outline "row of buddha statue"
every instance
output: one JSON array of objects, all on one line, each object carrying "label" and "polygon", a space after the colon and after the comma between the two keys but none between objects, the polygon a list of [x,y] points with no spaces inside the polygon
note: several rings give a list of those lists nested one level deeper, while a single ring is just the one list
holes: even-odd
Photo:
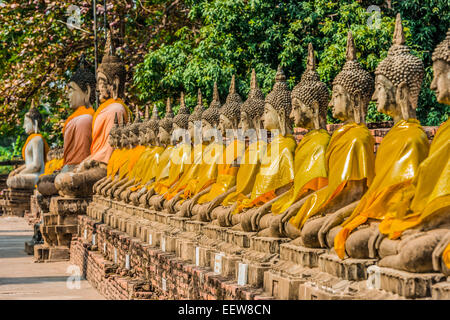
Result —
[{"label": "row of buddha statue", "polygon": [[[290,92],[282,69],[278,67],[272,91],[265,98],[259,86],[253,69],[249,97],[243,102],[236,90],[234,75],[225,104],[221,104],[216,83],[211,104],[205,110],[200,89],[195,109],[190,114],[181,93],[179,112],[174,116],[169,98],[164,116],[161,120],[155,107],[150,117],[147,105],[143,121],[137,109],[132,122],[130,112],[122,101],[125,71],[109,40],[106,53],[98,70],[97,80],[82,65],[69,82],[69,101],[75,112],[66,122],[64,132],[64,166],[58,175],[45,175],[37,179],[19,171],[11,173],[8,183],[18,188],[37,183],[42,194],[56,192],[67,197],[84,197],[94,194],[192,219],[247,232],[256,232],[260,236],[292,239],[292,244],[309,248],[330,248],[341,258],[379,259],[378,265],[413,272],[441,272],[450,275],[450,216],[449,157],[450,125],[448,120],[440,126],[431,144],[415,115],[424,75],[424,63],[411,53],[405,41],[400,15],[397,15],[392,45],[385,59],[376,67],[375,79],[359,64],[352,34],[348,33],[345,64],[334,80],[331,95],[317,73],[313,47],[309,43],[307,65],[299,83]],[[432,55],[434,76],[431,86],[439,103],[450,104],[450,28],[445,38],[436,48]],[[383,139],[375,155],[374,150],[375,140],[365,124],[368,105],[371,100],[376,102],[378,111],[393,118],[394,125]],[[30,167],[37,161],[30,150],[44,145],[42,136],[34,136],[24,148],[26,165]],[[333,116],[342,121],[342,125],[330,135],[326,129],[327,107],[332,107]],[[201,141],[172,138],[181,129],[194,138],[196,123],[201,123]],[[39,122],[32,109],[25,117],[25,129],[32,132]],[[292,135],[293,125],[309,130],[298,144]],[[231,132],[226,145],[209,133],[216,128],[222,133]],[[96,82],[100,96],[101,106],[94,112],[91,105]],[[237,132],[251,130],[256,131],[256,139],[242,139]],[[264,130],[272,133],[270,140],[263,139]]]}]

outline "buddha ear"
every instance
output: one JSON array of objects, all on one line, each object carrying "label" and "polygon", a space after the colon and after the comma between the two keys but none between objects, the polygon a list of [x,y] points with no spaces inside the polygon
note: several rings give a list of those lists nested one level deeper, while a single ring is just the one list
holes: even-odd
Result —
[{"label": "buddha ear", "polygon": [[320,119],[319,108],[319,104],[317,101],[313,101],[312,105],[313,113],[313,117],[312,121],[316,129],[320,128]]},{"label": "buddha ear", "polygon": [[91,106],[91,100],[90,102],[91,92],[91,86],[89,85],[87,85],[87,90],[84,103],[85,103],[86,108],[87,107]]},{"label": "buddha ear", "polygon": [[120,80],[118,76],[116,76],[113,81],[113,89],[112,96],[114,100],[118,99],[119,89]]},{"label": "buddha ear", "polygon": [[396,91],[396,102],[400,105],[400,109],[402,116],[403,119],[407,121],[410,116],[409,103],[410,92],[406,82],[403,81],[397,86]]},{"label": "buddha ear", "polygon": [[363,111],[362,113],[363,105],[364,101],[361,93],[358,89],[353,95],[354,104],[353,105],[353,114],[355,122],[359,124],[364,122],[364,120],[362,117]]},{"label": "buddha ear", "polygon": [[278,117],[278,118],[280,125],[281,135],[284,136],[288,133],[286,131],[287,126],[285,110],[286,109],[282,108],[281,109],[278,113],[277,111]]}]

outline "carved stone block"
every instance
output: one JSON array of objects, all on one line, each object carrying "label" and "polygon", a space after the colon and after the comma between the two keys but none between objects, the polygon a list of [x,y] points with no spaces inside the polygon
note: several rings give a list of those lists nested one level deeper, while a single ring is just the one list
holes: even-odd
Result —
[{"label": "carved stone block", "polygon": [[319,269],[332,275],[338,277],[342,279],[356,281],[366,280],[368,276],[367,268],[372,265],[376,263],[376,259],[349,259],[341,260],[337,255],[325,253],[319,256]]},{"label": "carved stone block", "polygon": [[437,300],[450,300],[450,282],[448,279],[447,281],[441,282],[434,285],[433,285],[431,289],[432,299]]},{"label": "carved stone block", "polygon": [[328,250],[323,249],[319,249],[307,248],[302,246],[294,245],[290,243],[280,244],[280,259],[282,260],[291,261],[300,265],[304,267],[311,267],[309,268],[317,267],[318,265],[319,256]]},{"label": "carved stone block", "polygon": [[259,252],[270,253],[279,254],[280,250],[280,245],[289,241],[291,241],[291,239],[287,238],[283,238],[261,237],[253,237],[251,238],[250,239],[250,247],[251,249]]}]

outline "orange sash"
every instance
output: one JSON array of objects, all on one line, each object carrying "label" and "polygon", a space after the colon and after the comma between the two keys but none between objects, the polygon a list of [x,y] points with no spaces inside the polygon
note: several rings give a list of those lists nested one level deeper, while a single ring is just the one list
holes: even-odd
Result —
[{"label": "orange sash", "polygon": [[47,154],[49,150],[49,148],[48,144],[42,135],[38,133],[34,133],[34,134],[29,135],[22,149],[22,157],[25,161],[25,151],[28,144],[34,137],[39,136],[41,137],[44,143],[44,163],[47,162]]},{"label": "orange sash", "polygon": [[67,125],[72,119],[85,114],[89,114],[89,115],[93,116],[95,112],[93,108],[92,107],[88,108],[87,108],[84,106],[80,106],[67,118],[63,126],[62,131],[63,136]]}]

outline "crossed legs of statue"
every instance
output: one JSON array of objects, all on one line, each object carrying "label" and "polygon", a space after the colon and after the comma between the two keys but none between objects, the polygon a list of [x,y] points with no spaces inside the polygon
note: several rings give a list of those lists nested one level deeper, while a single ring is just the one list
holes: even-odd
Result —
[{"label": "crossed legs of statue", "polygon": [[102,163],[97,162],[93,162],[89,168],[83,167],[79,168],[73,172],[62,173],[57,175],[55,179],[55,186],[59,191],[60,195],[68,197],[85,197],[93,195],[93,186],[97,181],[106,176],[106,165]]}]

